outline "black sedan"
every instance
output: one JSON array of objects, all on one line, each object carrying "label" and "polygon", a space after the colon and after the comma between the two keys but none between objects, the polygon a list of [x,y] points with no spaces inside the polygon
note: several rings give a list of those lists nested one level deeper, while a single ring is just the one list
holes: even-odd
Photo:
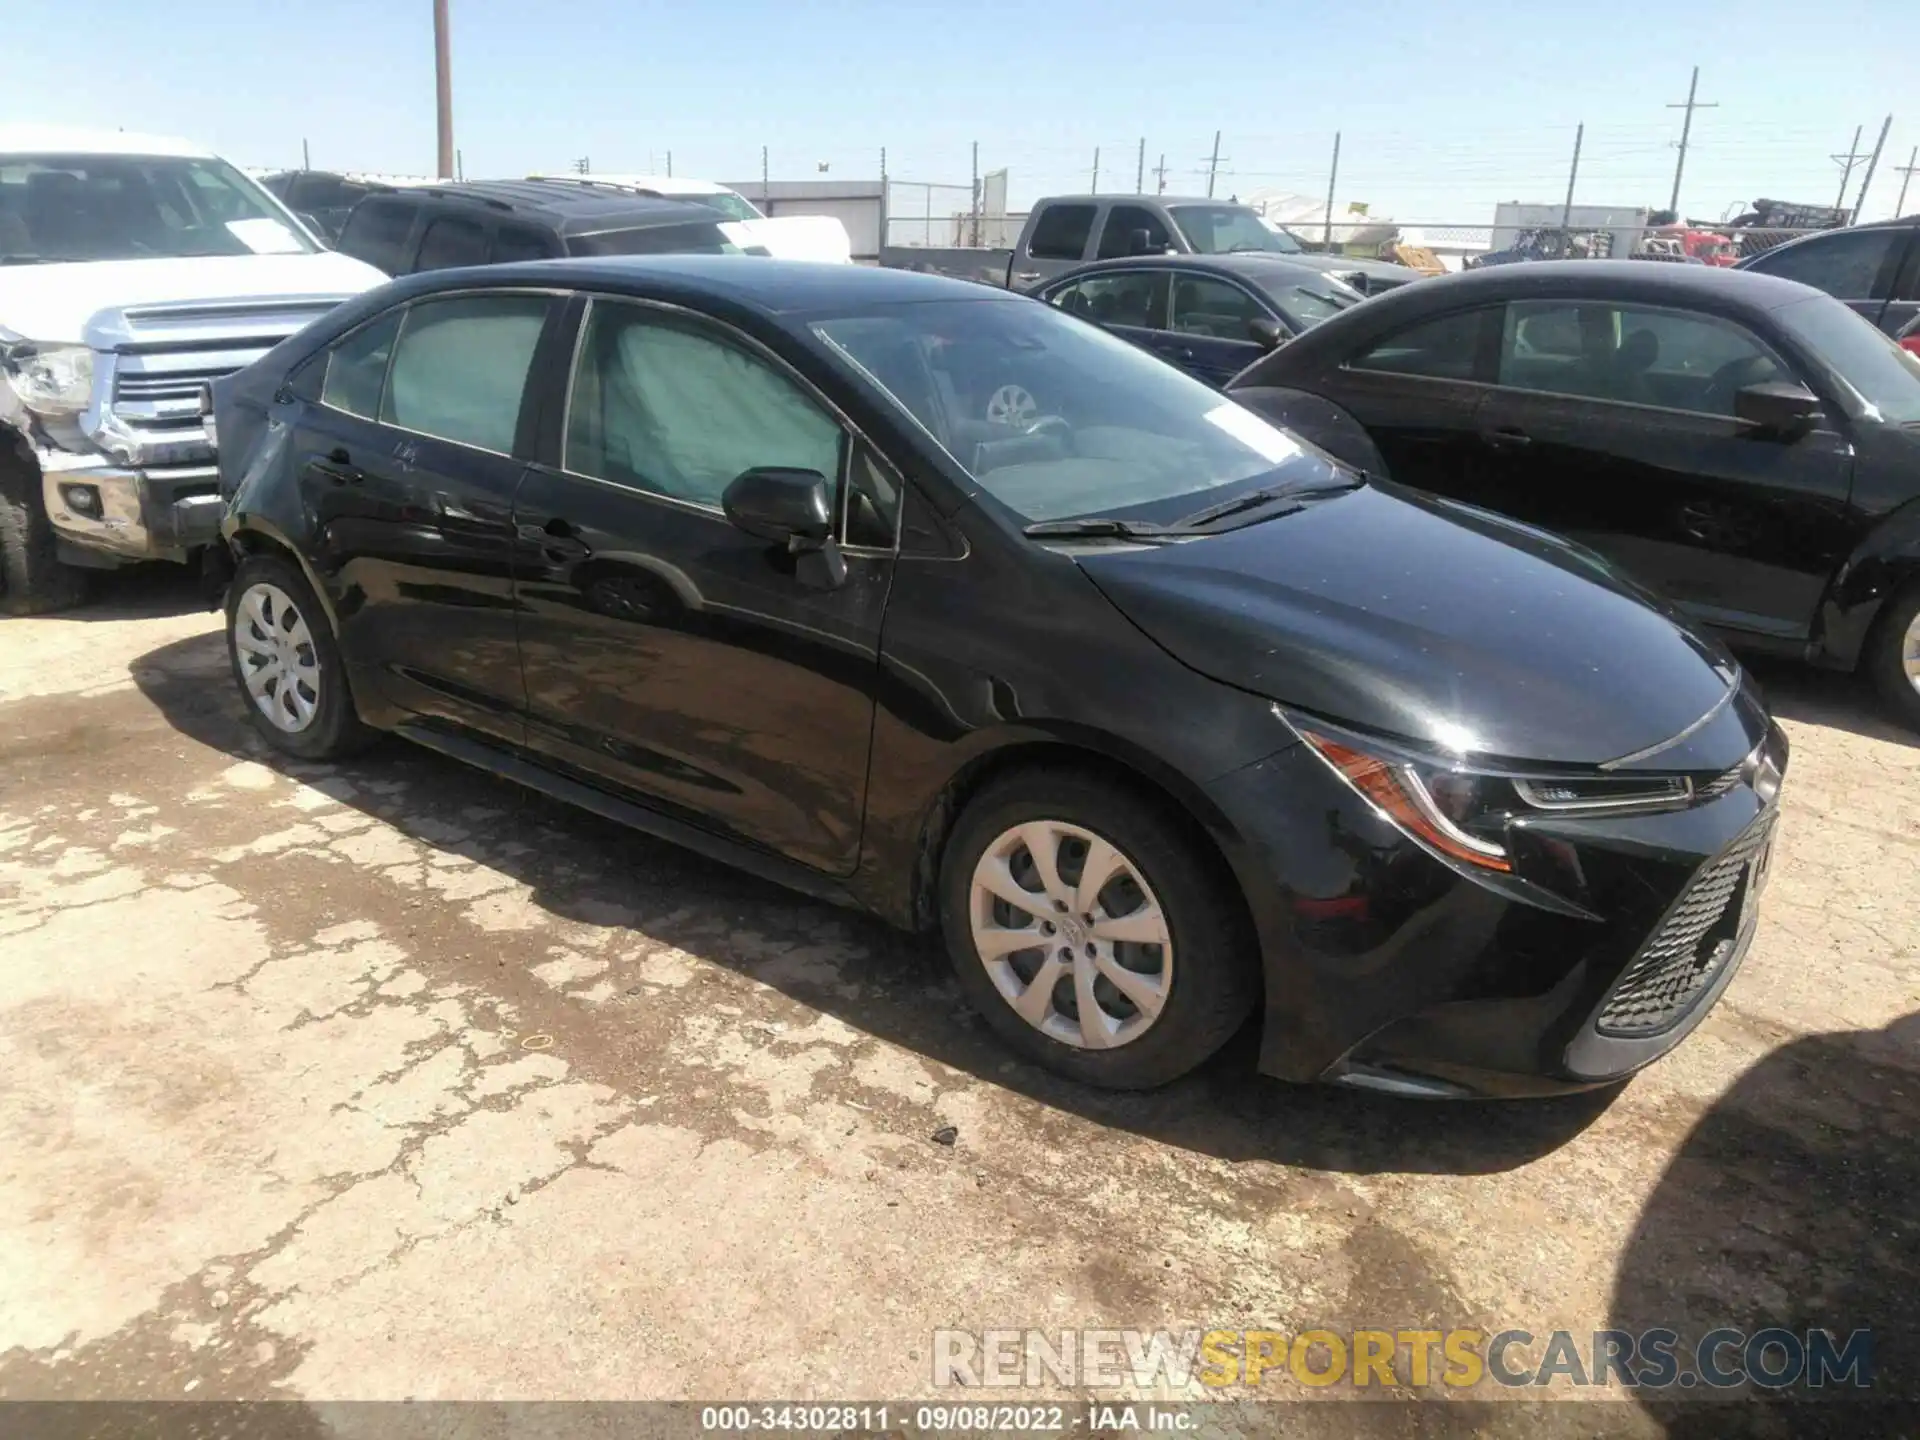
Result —
[{"label": "black sedan", "polygon": [[1328,318],[1362,302],[1363,293],[1324,271],[1281,255],[1248,253],[1219,255],[1168,255],[1094,262],[1065,273],[1033,292],[1040,299],[1099,324],[1216,388],[1270,350]]},{"label": "black sedan", "polygon": [[1319,327],[1235,377],[1231,395],[1369,472],[1541,526],[1585,544],[1657,589],[1734,644],[1843,669],[1865,667],[1904,722],[1920,728],[1920,362],[1839,301],[1792,281],[1714,268],[1600,262],[1508,267],[1439,279],[1379,298]]},{"label": "black sedan", "polygon": [[[1566,543],[1362,478],[1141,351],[1028,298],[915,273],[706,257],[506,265],[412,276],[350,302],[213,391],[234,573],[225,609],[236,690],[266,743],[306,760],[338,756],[385,730],[725,861],[943,936],[963,988],[994,1028],[1032,1061],[1096,1085],[1149,1087],[1197,1066],[1258,1008],[1267,1072],[1417,1093],[1532,1092],[1600,1083],[1649,1062],[1686,1034],[1730,980],[1753,932],[1786,745],[1727,656]],[[953,357],[988,364],[1044,361],[1055,408],[1027,426],[991,424],[954,402]]]}]

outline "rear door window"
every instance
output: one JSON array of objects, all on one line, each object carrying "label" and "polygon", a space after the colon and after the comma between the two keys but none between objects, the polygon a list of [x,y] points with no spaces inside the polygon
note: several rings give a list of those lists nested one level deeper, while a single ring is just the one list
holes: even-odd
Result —
[{"label": "rear door window", "polygon": [[1056,307],[1102,324],[1154,329],[1164,329],[1166,275],[1145,271],[1091,276],[1067,286],[1049,298]]},{"label": "rear door window", "polygon": [[485,228],[474,220],[455,215],[443,215],[432,220],[427,227],[421,243],[416,269],[422,271],[486,264],[489,252],[489,242]]},{"label": "rear door window", "polygon": [[393,344],[401,324],[404,310],[396,310],[356,330],[335,345],[328,353],[320,399],[322,405],[370,420],[377,419]]},{"label": "rear door window", "polygon": [[506,263],[553,258],[562,253],[557,242],[548,232],[520,225],[509,224],[501,226],[494,237],[492,255],[493,263]]},{"label": "rear door window", "polygon": [[418,302],[409,308],[398,338],[379,416],[383,423],[502,455],[511,455],[531,360],[550,307],[549,299],[539,296],[502,294],[463,296]]},{"label": "rear door window", "polygon": [[1058,204],[1045,207],[1035,222],[1028,248],[1029,256],[1038,259],[1075,260],[1081,258],[1086,249],[1097,208],[1090,204]]},{"label": "rear door window", "polygon": [[1487,326],[1501,314],[1498,306],[1445,315],[1410,326],[1382,339],[1348,362],[1350,369],[1459,381],[1474,381],[1482,378],[1479,356],[1486,343]]},{"label": "rear door window", "polygon": [[365,200],[354,209],[341,234],[339,248],[341,252],[370,264],[390,275],[402,273],[406,262],[406,244],[419,202],[400,198],[378,197]]}]

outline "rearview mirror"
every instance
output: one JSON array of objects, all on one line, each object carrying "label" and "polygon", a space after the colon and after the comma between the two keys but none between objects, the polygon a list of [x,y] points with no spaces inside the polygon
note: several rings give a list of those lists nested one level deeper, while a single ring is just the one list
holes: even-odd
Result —
[{"label": "rearview mirror", "polygon": [[1788,382],[1767,382],[1742,387],[1735,393],[1734,412],[1736,419],[1754,427],[1760,433],[1773,438],[1793,439],[1806,432],[1821,412],[1819,398],[1803,386]]},{"label": "rearview mirror", "polygon": [[1285,342],[1288,337],[1281,325],[1270,317],[1257,316],[1249,319],[1247,328],[1251,338],[1269,350],[1275,349]]},{"label": "rearview mirror", "polygon": [[731,524],[753,537],[781,545],[795,558],[795,574],[801,582],[817,589],[836,589],[847,577],[846,561],[832,537],[832,510],[828,480],[817,471],[784,467],[755,467],[740,474],[729,484],[722,497],[723,511]]}]

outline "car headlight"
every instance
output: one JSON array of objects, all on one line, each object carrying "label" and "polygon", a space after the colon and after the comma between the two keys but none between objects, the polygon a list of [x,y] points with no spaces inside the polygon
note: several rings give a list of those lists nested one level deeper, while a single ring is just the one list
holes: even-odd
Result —
[{"label": "car headlight", "polygon": [[0,351],[0,374],[26,409],[44,414],[67,414],[83,412],[89,403],[93,382],[93,354],[86,346],[38,345],[30,341],[18,341]]},{"label": "car headlight", "polygon": [[1440,858],[1488,871],[1511,873],[1513,866],[1504,840],[1510,822],[1528,815],[1604,814],[1671,809],[1691,803],[1694,788],[1687,776],[1516,777],[1477,770],[1439,758],[1346,735],[1337,738],[1283,715],[1312,751],[1396,827]]}]

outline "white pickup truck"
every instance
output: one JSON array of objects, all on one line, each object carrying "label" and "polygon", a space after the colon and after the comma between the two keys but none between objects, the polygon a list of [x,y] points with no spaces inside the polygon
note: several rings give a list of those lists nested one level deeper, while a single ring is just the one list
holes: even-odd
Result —
[{"label": "white pickup truck", "polygon": [[324,249],[291,212],[226,161],[188,142],[120,133],[0,125],[0,613],[21,614],[60,608],[81,599],[85,571],[145,560],[185,561],[217,535],[221,505],[213,453],[200,413],[202,386],[243,366],[344,299],[385,281],[377,269]]}]

